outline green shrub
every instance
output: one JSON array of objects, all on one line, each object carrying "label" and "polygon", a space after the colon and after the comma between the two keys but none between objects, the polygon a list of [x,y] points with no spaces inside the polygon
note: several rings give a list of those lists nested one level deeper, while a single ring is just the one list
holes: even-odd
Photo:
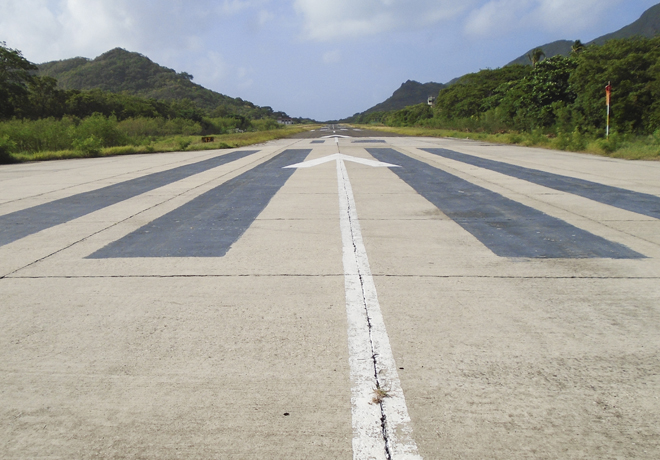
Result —
[{"label": "green shrub", "polygon": [[280,129],[284,126],[275,120],[271,118],[267,118],[259,120],[251,120],[251,127],[257,131],[264,131],[278,129]]},{"label": "green shrub", "polygon": [[508,142],[512,144],[519,144],[523,142],[523,136],[518,133],[512,133],[508,134]]},{"label": "green shrub", "polygon": [[561,131],[558,131],[556,136],[551,142],[551,148],[559,150],[567,150],[570,143],[570,137],[565,133]]},{"label": "green shrub", "polygon": [[185,150],[190,146],[192,142],[190,139],[185,139],[181,138],[177,140],[180,150]]},{"label": "green shrub", "polygon": [[2,136],[0,139],[0,164],[8,164],[14,162],[14,158],[12,157],[11,152],[16,148],[16,144],[7,137],[9,136]]},{"label": "green shrub", "polygon": [[88,138],[81,140],[78,139],[73,142],[73,146],[75,150],[82,152],[90,156],[97,156],[100,154],[102,146],[101,140],[92,134]]},{"label": "green shrub", "polygon": [[585,137],[576,127],[571,135],[570,140],[568,147],[569,150],[577,152],[585,150],[587,146],[587,142]]},{"label": "green shrub", "polygon": [[82,120],[76,128],[75,131],[77,139],[88,139],[93,136],[99,141],[102,147],[108,147],[128,144],[128,139],[126,135],[118,129],[118,122],[116,116],[106,117],[99,113],[94,113],[93,115]]}]

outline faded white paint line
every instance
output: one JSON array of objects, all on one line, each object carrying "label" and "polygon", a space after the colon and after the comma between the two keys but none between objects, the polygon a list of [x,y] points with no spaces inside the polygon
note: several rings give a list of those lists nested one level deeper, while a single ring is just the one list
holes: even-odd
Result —
[{"label": "faded white paint line", "polygon": [[[343,261],[348,331],[349,361],[352,389],[353,460],[421,460],[412,433],[411,423],[379,304],[376,290],[362,238],[354,197],[344,161],[350,161],[372,167],[399,167],[386,163],[337,153],[313,160],[291,165],[285,168],[308,168],[332,161],[336,161],[340,214],[340,224],[343,247]],[[387,396],[380,403],[374,400],[376,388],[385,391]]]},{"label": "faded white paint line", "polygon": [[[421,460],[412,433],[411,423],[379,304],[376,290],[362,238],[355,202],[344,159],[336,158],[340,212],[340,222],[343,245],[343,259],[348,326],[349,358],[352,386],[353,460],[379,459],[396,460]],[[374,402],[375,391],[378,387],[388,393],[380,404]]]}]

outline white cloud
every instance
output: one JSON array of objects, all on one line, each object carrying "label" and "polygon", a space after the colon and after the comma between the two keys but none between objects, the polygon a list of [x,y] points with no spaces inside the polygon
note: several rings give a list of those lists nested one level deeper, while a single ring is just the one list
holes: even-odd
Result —
[{"label": "white cloud", "polygon": [[43,50],[43,55],[47,55],[53,51],[54,40],[43,40],[42,37],[56,37],[62,33],[62,27],[50,7],[50,2],[43,0],[10,0],[0,2],[0,41],[6,41],[8,46],[20,49],[28,59],[35,60],[34,56]]},{"label": "white cloud", "polygon": [[[218,8],[222,13],[231,15],[236,14],[243,10],[251,8],[258,7],[268,2],[268,0],[224,0]],[[210,3],[205,1],[204,3]]]},{"label": "white cloud", "polygon": [[83,0],[68,0],[64,3],[65,7],[58,17],[58,21],[62,26],[68,45],[83,53],[96,49],[95,43],[114,43],[118,46],[130,43],[134,21],[123,2],[111,2]]},{"label": "white cloud", "polygon": [[306,38],[319,41],[325,41],[366,36],[397,30],[411,30],[432,25],[444,20],[454,17],[476,2],[476,0],[457,1],[453,0],[294,0],[294,6],[296,10],[302,17],[304,22],[303,33]]},{"label": "white cloud", "polygon": [[338,50],[333,50],[335,51],[331,51],[324,53],[323,58],[323,62],[326,64],[332,64],[339,63],[341,60],[341,56],[342,58],[341,52]]},{"label": "white cloud", "polygon": [[476,37],[489,37],[506,34],[516,30],[540,28],[546,31],[566,34],[579,32],[597,23],[608,9],[621,2],[623,0],[489,0],[470,13],[465,25],[465,31],[468,35]]},{"label": "white cloud", "polygon": [[254,73],[252,69],[250,69],[243,67],[239,67],[237,70],[238,84],[238,88],[245,89],[251,87],[254,83],[254,79],[250,76]]},{"label": "white cloud", "polygon": [[466,32],[470,35],[475,36],[489,36],[502,33],[509,29],[518,27],[522,19],[520,15],[521,10],[531,4],[532,0],[496,0],[488,2],[480,8],[473,10],[468,17],[465,27]]},{"label": "white cloud", "polygon": [[260,26],[264,25],[275,18],[275,15],[267,10],[260,10],[258,14],[258,22]]},{"label": "white cloud", "polygon": [[230,66],[226,62],[224,58],[220,53],[213,51],[208,51],[203,58],[196,63],[194,70],[195,80],[208,84],[220,81],[226,77],[230,70]]},{"label": "white cloud", "polygon": [[[222,20],[229,20],[249,9],[261,8],[271,0],[225,0],[221,2],[206,0],[192,2],[181,0],[0,0],[0,41],[5,40],[9,46],[20,49],[28,59],[37,62],[81,56],[92,58],[115,47],[122,47],[133,51],[152,52],[156,50],[161,56],[174,55],[188,51],[203,52],[203,34],[217,27]],[[271,19],[263,9],[258,19],[263,22]]]}]

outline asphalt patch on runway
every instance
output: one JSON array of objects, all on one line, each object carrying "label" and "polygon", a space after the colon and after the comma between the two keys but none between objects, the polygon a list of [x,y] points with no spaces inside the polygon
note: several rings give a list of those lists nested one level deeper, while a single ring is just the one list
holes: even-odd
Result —
[{"label": "asphalt patch on runway", "polygon": [[450,159],[497,172],[560,191],[576,195],[625,210],[655,218],[660,220],[660,197],[653,195],[641,193],[575,178],[523,167],[478,157],[440,148],[423,148],[424,151]]},{"label": "asphalt patch on runway", "polygon": [[199,196],[193,200],[105,247],[87,257],[91,259],[153,257],[223,257],[234,243],[241,237],[295,171],[295,169],[282,169],[286,166],[304,161],[311,149],[289,149],[248,171]]},{"label": "asphalt patch on runway", "polygon": [[229,163],[258,152],[258,150],[248,150],[229,153],[191,164],[129,180],[109,186],[54,201],[23,210],[0,216],[0,246],[8,244],[32,234],[75,219],[128,199],[216,167]]},{"label": "asphalt patch on runway", "polygon": [[566,222],[548,215],[467,181],[389,148],[367,148],[368,152],[380,161],[392,163],[402,167],[390,169],[420,194],[500,257],[523,258],[593,258],[638,259],[644,256],[620,244],[612,242],[571,225]]}]

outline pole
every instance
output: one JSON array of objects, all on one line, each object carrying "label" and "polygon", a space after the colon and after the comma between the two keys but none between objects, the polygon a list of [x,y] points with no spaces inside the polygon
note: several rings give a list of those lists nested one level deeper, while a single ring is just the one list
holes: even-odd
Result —
[{"label": "pole", "polygon": [[611,82],[608,82],[608,84],[605,89],[606,89],[606,95],[607,115],[606,134],[606,138],[609,139],[610,123],[610,107],[611,93],[612,89]]}]

